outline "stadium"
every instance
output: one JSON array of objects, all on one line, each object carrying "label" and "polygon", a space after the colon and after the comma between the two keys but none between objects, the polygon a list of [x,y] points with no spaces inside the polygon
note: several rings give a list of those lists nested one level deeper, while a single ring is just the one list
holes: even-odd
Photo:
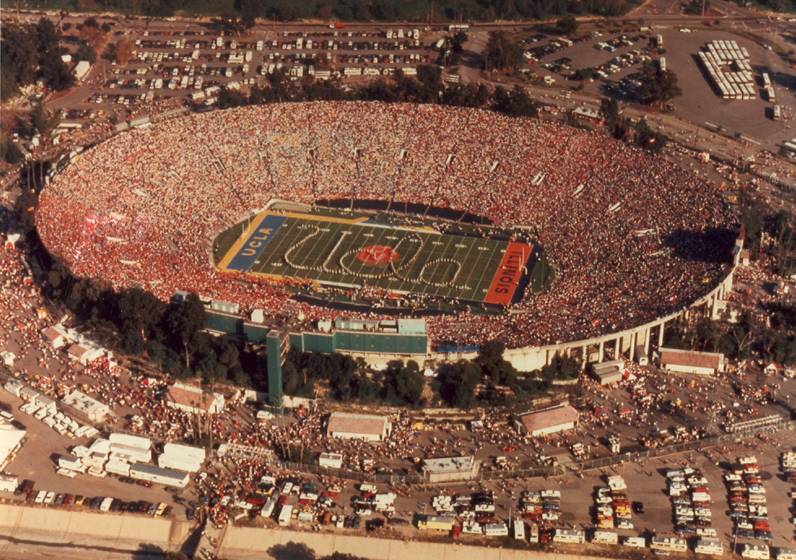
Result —
[{"label": "stadium", "polygon": [[214,300],[234,302],[243,314],[258,309],[284,325],[298,314],[302,323],[291,328],[310,330],[328,320],[425,315],[432,357],[450,358],[449,349],[498,338],[510,349],[506,355],[521,371],[539,367],[560,351],[602,361],[606,347],[631,357],[638,346],[648,347],[653,332],[691,307],[720,300],[731,286],[737,225],[718,194],[700,179],[662,159],[597,134],[531,119],[513,119],[487,111],[429,105],[325,102],[250,107],[193,115],[124,133],[74,157],[41,193],[36,225],[47,250],[63,259],[76,275],[105,278],[118,288],[139,285],[167,301],[180,289]]}]

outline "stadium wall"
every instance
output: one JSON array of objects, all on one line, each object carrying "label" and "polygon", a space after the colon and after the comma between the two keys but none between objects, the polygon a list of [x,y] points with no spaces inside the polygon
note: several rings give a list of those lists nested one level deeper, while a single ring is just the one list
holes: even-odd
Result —
[{"label": "stadium wall", "polygon": [[[665,325],[685,314],[686,318],[692,308],[708,305],[713,314],[718,301],[723,300],[732,288],[733,269],[723,281],[707,294],[686,308],[637,327],[589,339],[545,346],[507,349],[503,356],[519,371],[532,371],[548,365],[556,355],[566,355],[580,358],[584,364],[604,361],[606,348],[613,348],[614,355],[628,353],[630,360],[634,359],[637,346],[643,346],[648,356],[652,330],[657,330],[658,346],[662,345]],[[461,358],[472,359],[476,357],[477,351],[464,352],[460,355],[454,348],[447,348],[445,352],[434,352],[430,350],[428,337],[424,335],[399,335],[392,333],[371,333],[337,330],[332,333],[308,332],[290,333],[290,346],[301,351],[329,353],[339,352],[362,358],[371,365],[384,364],[397,359],[409,359],[445,361],[455,361]],[[268,327],[248,322],[240,317],[216,312],[208,311],[206,325],[207,329],[238,337],[250,343],[264,343],[269,331]]]}]

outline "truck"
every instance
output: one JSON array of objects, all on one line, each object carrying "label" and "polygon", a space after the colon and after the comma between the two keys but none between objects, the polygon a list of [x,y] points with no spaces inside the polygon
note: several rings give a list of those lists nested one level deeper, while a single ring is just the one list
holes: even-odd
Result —
[{"label": "truck", "polygon": [[430,516],[426,516],[418,521],[418,529],[423,530],[451,531],[454,524],[454,520],[452,517]]}]

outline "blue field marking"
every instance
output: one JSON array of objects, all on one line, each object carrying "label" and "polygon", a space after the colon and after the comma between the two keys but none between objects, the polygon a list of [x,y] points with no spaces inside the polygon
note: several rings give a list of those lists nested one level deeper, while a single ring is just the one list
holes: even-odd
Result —
[{"label": "blue field marking", "polygon": [[268,244],[275,236],[280,227],[288,220],[286,216],[266,215],[255,231],[251,232],[248,238],[244,244],[226,267],[227,270],[249,271],[260,256]]}]

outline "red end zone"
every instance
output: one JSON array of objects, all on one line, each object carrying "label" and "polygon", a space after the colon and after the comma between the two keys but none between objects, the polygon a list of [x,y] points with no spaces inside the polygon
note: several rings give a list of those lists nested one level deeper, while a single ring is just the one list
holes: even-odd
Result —
[{"label": "red end zone", "polygon": [[517,243],[509,243],[508,247],[490,286],[489,291],[484,301],[491,304],[508,305],[511,301],[517,288],[518,281],[520,280],[526,262],[530,255],[531,247],[525,244]]}]

